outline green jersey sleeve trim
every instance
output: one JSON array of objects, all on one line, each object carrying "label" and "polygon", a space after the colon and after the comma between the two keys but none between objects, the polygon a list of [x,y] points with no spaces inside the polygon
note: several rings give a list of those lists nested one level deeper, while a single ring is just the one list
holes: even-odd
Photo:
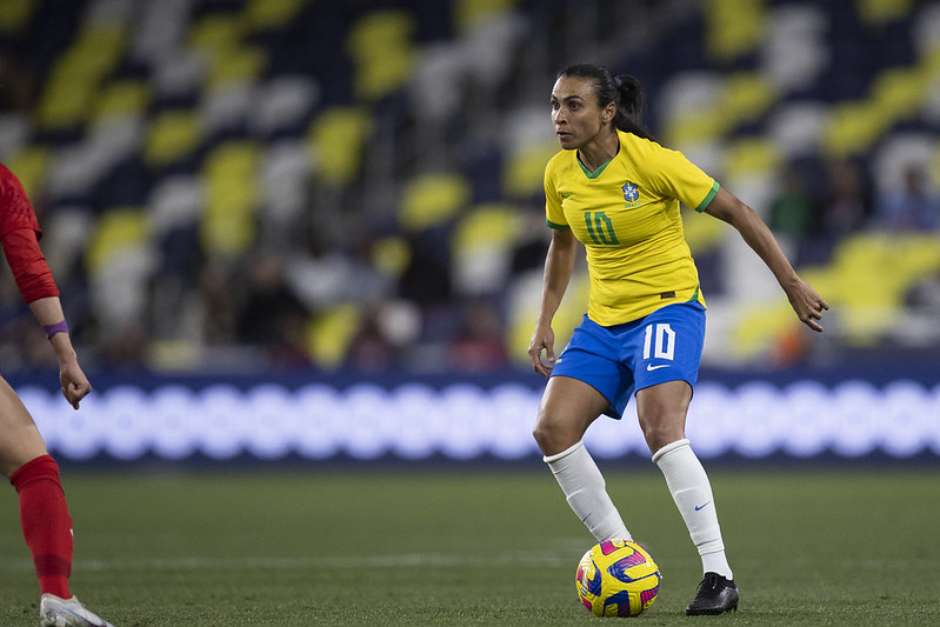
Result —
[{"label": "green jersey sleeve trim", "polygon": [[702,201],[694,210],[698,212],[703,212],[708,206],[712,201],[717,194],[720,188],[720,185],[716,179],[713,184],[712,188],[706,196]]},{"label": "green jersey sleeve trim", "polygon": [[554,223],[546,219],[547,226],[553,229],[558,230],[568,229],[571,227],[566,224],[560,224]]}]

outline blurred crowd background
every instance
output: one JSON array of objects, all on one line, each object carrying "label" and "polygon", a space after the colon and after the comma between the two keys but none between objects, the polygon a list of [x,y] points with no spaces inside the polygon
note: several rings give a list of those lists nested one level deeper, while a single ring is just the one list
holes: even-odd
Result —
[{"label": "blurred crowd background", "polygon": [[[705,364],[771,369],[803,364],[940,357],[940,3],[897,0],[796,1],[422,0],[391,2],[356,0],[3,0],[0,4],[0,159],[18,174],[32,198],[44,230],[43,247],[59,283],[76,344],[85,364],[120,369],[264,372],[289,368],[474,372],[527,367],[526,348],[537,313],[548,230],[544,225],[543,167],[556,150],[547,101],[557,70],[574,62],[593,62],[637,76],[648,91],[647,126],[662,144],[681,150],[764,216],[801,272],[831,304],[823,336],[810,343],[767,269],[730,228],[707,215],[683,212],[710,312]],[[49,366],[53,357],[6,270],[0,280],[0,361],[5,371]],[[587,284],[582,264],[556,321],[559,348],[585,308]]]}]

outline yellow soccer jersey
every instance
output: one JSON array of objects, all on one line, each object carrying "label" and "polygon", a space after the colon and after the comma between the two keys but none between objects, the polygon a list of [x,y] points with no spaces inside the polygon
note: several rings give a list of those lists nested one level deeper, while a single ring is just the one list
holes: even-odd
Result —
[{"label": "yellow soccer jersey", "polygon": [[666,305],[695,299],[705,304],[699,289],[698,274],[685,239],[679,209],[680,202],[702,212],[718,192],[719,184],[678,152],[633,134],[618,131],[620,147],[617,155],[592,173],[578,159],[576,150],[562,150],[549,161],[545,171],[546,212],[548,225],[553,228],[569,228],[586,247],[590,284],[588,317],[600,325],[609,326],[636,320]]}]

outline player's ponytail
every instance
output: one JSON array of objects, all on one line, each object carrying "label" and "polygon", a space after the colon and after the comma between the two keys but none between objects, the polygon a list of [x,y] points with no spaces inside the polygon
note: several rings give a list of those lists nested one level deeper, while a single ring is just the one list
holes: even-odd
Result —
[{"label": "player's ponytail", "polygon": [[642,126],[641,119],[644,101],[642,89],[638,80],[632,76],[624,75],[613,77],[607,68],[590,64],[580,64],[567,67],[559,73],[558,77],[566,76],[583,78],[593,80],[595,87],[595,93],[600,107],[605,107],[613,101],[617,106],[617,112],[613,121],[614,127],[622,131],[628,132],[650,140],[654,139],[650,133]]},{"label": "player's ponytail", "polygon": [[635,77],[628,75],[618,75],[613,79],[619,94],[617,114],[614,119],[614,124],[619,130],[632,133],[648,139],[652,139],[649,133],[643,128],[641,120],[645,98],[640,83]]}]

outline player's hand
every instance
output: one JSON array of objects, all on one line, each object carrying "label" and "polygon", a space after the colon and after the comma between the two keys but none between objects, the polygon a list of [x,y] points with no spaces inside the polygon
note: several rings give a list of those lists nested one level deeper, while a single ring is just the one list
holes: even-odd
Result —
[{"label": "player's hand", "polygon": [[[555,363],[554,344],[554,334],[550,325],[538,325],[531,340],[528,351],[535,372],[548,377]],[[542,356],[543,350],[545,354],[545,360]]]},{"label": "player's hand", "polygon": [[60,361],[60,382],[63,395],[72,407],[77,410],[81,401],[91,390],[91,386],[86,376],[78,363],[77,359]]},{"label": "player's hand", "polygon": [[822,332],[823,328],[819,323],[823,311],[830,309],[828,305],[809,284],[796,277],[795,281],[790,285],[785,290],[790,303],[800,320],[814,331]]}]

